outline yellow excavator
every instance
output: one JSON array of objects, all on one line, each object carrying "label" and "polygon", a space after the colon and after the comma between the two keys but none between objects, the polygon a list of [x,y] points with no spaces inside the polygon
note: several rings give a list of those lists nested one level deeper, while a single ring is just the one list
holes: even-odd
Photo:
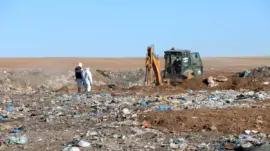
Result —
[{"label": "yellow excavator", "polygon": [[[203,66],[200,55],[198,52],[192,52],[189,50],[185,49],[175,50],[173,46],[172,49],[164,51],[165,70],[161,71],[160,62],[159,58],[154,51],[154,45],[152,45],[147,47],[147,50],[145,64],[146,70],[145,81],[145,85],[150,87],[153,83],[153,77],[155,77],[154,81],[155,85],[163,85],[163,83],[170,84],[174,82],[179,82],[185,79],[190,79],[197,76],[203,75]],[[151,72],[154,71],[154,74]]]}]

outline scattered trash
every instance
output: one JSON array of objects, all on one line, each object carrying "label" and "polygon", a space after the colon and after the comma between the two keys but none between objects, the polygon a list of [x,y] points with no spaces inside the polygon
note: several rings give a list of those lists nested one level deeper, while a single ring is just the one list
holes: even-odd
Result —
[{"label": "scattered trash", "polygon": [[80,148],[78,147],[66,147],[62,150],[65,151],[80,151]]},{"label": "scattered trash", "polygon": [[218,86],[218,83],[215,82],[213,77],[211,76],[210,77],[209,76],[207,80],[208,84],[209,87],[214,87]]},{"label": "scattered trash", "polygon": [[145,121],[146,122],[143,122],[142,126],[145,127],[149,127],[150,125],[150,123]]},{"label": "scattered trash", "polygon": [[156,108],[157,111],[169,110],[169,106],[165,105],[162,105]]},{"label": "scattered trash", "polygon": [[189,89],[188,92],[189,93],[193,93],[193,90]]},{"label": "scattered trash", "polygon": [[8,136],[6,140],[6,143],[9,144],[26,144],[28,141],[28,137],[27,139],[26,135],[23,135],[19,137],[12,136]]},{"label": "scattered trash", "polygon": [[267,81],[265,82],[261,83],[264,85],[269,85],[269,81]]},{"label": "scattered trash", "polygon": [[123,111],[123,113],[127,115],[127,114],[131,114],[130,110],[128,108],[124,108]]},{"label": "scattered trash", "polygon": [[208,86],[211,87],[215,87],[219,85],[218,82],[225,82],[229,79],[227,77],[223,76],[219,76],[215,78],[211,76],[209,78],[208,76],[207,83],[208,81]]},{"label": "scattered trash", "polygon": [[179,97],[181,98],[177,98],[178,101],[183,102],[185,101],[185,98]]},{"label": "scattered trash", "polygon": [[140,103],[140,105],[138,106],[143,107],[147,107],[149,105],[146,103]]},{"label": "scattered trash", "polygon": [[17,133],[21,132],[21,129],[16,128],[14,129],[13,129],[9,132],[13,133]]},{"label": "scattered trash", "polygon": [[102,97],[106,97],[108,95],[104,93],[101,93],[100,96]]},{"label": "scattered trash", "polygon": [[82,140],[81,139],[78,143],[78,146],[83,147],[89,147],[90,145],[90,143]]},{"label": "scattered trash", "polygon": [[249,135],[251,132],[250,130],[245,130],[245,134]]},{"label": "scattered trash", "polygon": [[249,76],[250,72],[250,70],[245,70],[243,71],[235,74],[240,77],[244,77],[244,78],[248,76]]},{"label": "scattered trash", "polygon": [[[231,149],[238,146],[243,147],[263,146],[266,147],[269,142],[270,135],[266,133],[260,132],[263,128],[261,128],[267,121],[264,116],[254,115],[256,122],[253,127],[259,129],[246,131],[236,137],[223,136],[212,139],[201,136],[199,131],[195,133],[189,132],[185,132],[181,133],[173,132],[169,134],[166,130],[162,131],[154,124],[159,123],[166,126],[167,122],[156,117],[154,122],[143,118],[138,120],[140,113],[150,114],[153,110],[160,111],[166,111],[154,113],[162,117],[163,113],[172,113],[179,110],[189,110],[203,108],[210,110],[232,108],[253,108],[253,106],[263,108],[268,108],[268,105],[257,101],[262,101],[270,98],[270,92],[266,91],[232,90],[199,90],[205,87],[200,87],[178,92],[174,95],[163,95],[157,91],[155,95],[140,96],[141,89],[133,95],[123,95],[117,92],[117,95],[111,95],[107,92],[108,88],[106,83],[104,90],[94,87],[93,93],[89,94],[82,94],[48,91],[41,89],[30,91],[25,90],[21,93],[4,93],[1,95],[2,107],[0,119],[1,122],[0,127],[1,132],[0,139],[0,144],[27,144],[28,142],[26,135],[20,137],[17,135],[23,135],[24,130],[16,127],[22,124],[27,124],[27,137],[29,134],[29,143],[27,147],[31,148],[33,143],[49,143],[53,145],[45,145],[39,147],[46,147],[39,150],[56,150],[52,147],[54,144],[60,145],[65,138],[80,140],[74,144],[64,146],[62,150],[69,151],[86,150],[82,147],[90,147],[94,150],[166,150],[170,149],[187,150],[220,150]],[[218,125],[214,126],[209,120],[210,125],[207,125],[205,129],[214,132],[223,130]],[[179,128],[187,126],[182,120],[186,120],[179,115],[179,118],[164,117],[174,121],[180,121],[183,125],[179,124]],[[223,76],[213,78],[214,85],[220,82],[225,82],[229,79]],[[199,117],[203,116],[198,113],[189,117],[188,120],[202,122]],[[255,75],[259,77],[267,76],[267,72],[263,69],[264,76],[258,73],[251,70],[249,76]],[[126,86],[131,84],[125,77],[121,76]],[[267,78],[258,81],[260,85],[268,82]],[[20,145],[14,145],[14,149],[22,149]],[[112,84],[114,89],[118,90],[118,84]],[[11,88],[5,91],[10,91],[16,88]],[[175,138],[169,142],[168,138]],[[249,102],[255,102],[252,106]],[[60,81],[53,84],[63,83]],[[101,91],[105,93],[98,93],[96,93]]]},{"label": "scattered trash", "polygon": [[158,100],[161,101],[168,101],[168,99],[164,97],[159,97]]},{"label": "scattered trash", "polygon": [[13,108],[13,105],[9,104],[7,104],[6,109],[7,107],[7,112],[12,112]]},{"label": "scattered trash", "polygon": [[209,95],[208,98],[210,101],[216,101],[217,99],[215,95]]},{"label": "scattered trash", "polygon": [[0,116],[0,121],[2,121],[6,119],[2,116]]},{"label": "scattered trash", "polygon": [[175,99],[171,96],[168,96],[167,99],[170,100]]},{"label": "scattered trash", "polygon": [[202,93],[207,93],[209,91],[205,90],[200,90],[197,92]]},{"label": "scattered trash", "polygon": [[219,76],[213,79],[216,81],[219,82],[225,82],[229,79],[227,77],[223,76]]},{"label": "scattered trash", "polygon": [[187,148],[187,144],[184,142],[186,142],[185,139],[181,138],[180,138],[176,140],[171,139],[170,142],[170,148],[183,150]]}]

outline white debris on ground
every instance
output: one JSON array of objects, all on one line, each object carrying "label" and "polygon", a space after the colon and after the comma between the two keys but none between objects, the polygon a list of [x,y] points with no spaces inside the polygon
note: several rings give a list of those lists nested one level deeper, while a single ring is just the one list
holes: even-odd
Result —
[{"label": "white debris on ground", "polygon": [[209,76],[207,80],[208,84],[209,87],[214,87],[218,86],[218,82],[225,82],[229,79],[228,78],[224,76],[220,76],[213,78],[215,77],[210,76],[210,78]]}]

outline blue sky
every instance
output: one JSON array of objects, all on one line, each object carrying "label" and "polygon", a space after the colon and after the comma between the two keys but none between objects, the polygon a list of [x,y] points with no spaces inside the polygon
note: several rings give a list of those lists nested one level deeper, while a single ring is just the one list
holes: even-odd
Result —
[{"label": "blue sky", "polygon": [[202,56],[229,56],[270,55],[270,0],[155,0],[138,0],[134,1],[120,0],[82,0],[78,1],[70,0],[0,0],[0,57],[37,57],[62,56],[66,57],[70,56],[81,57],[109,57],[144,56],[147,45],[155,44],[155,51],[162,57],[163,51],[173,46],[176,48],[185,48],[200,52]]}]

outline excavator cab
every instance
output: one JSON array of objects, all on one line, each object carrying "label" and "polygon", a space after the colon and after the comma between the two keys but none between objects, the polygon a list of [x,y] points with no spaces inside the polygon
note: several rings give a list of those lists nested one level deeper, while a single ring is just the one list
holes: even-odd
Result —
[{"label": "excavator cab", "polygon": [[187,78],[188,75],[187,74],[189,73],[191,77],[192,77],[204,74],[203,73],[203,67],[200,55],[196,52],[191,53],[191,51],[186,49],[180,50],[171,49],[164,52],[165,68],[163,75],[163,78],[166,79],[182,79]]},{"label": "excavator cab", "polygon": [[[189,79],[195,76],[203,75],[203,65],[201,59],[201,58],[198,52],[193,52],[192,54],[190,50],[177,50],[173,48],[164,52],[165,68],[162,73],[160,66],[160,62],[159,57],[155,54],[153,45],[149,46],[147,49],[145,64],[146,70],[145,81],[145,85],[147,86],[151,86],[152,84],[153,78],[154,80],[156,85],[161,85],[164,83],[162,82],[169,83],[176,82],[179,80],[185,79]],[[154,74],[152,74],[152,71],[154,71]]]}]

